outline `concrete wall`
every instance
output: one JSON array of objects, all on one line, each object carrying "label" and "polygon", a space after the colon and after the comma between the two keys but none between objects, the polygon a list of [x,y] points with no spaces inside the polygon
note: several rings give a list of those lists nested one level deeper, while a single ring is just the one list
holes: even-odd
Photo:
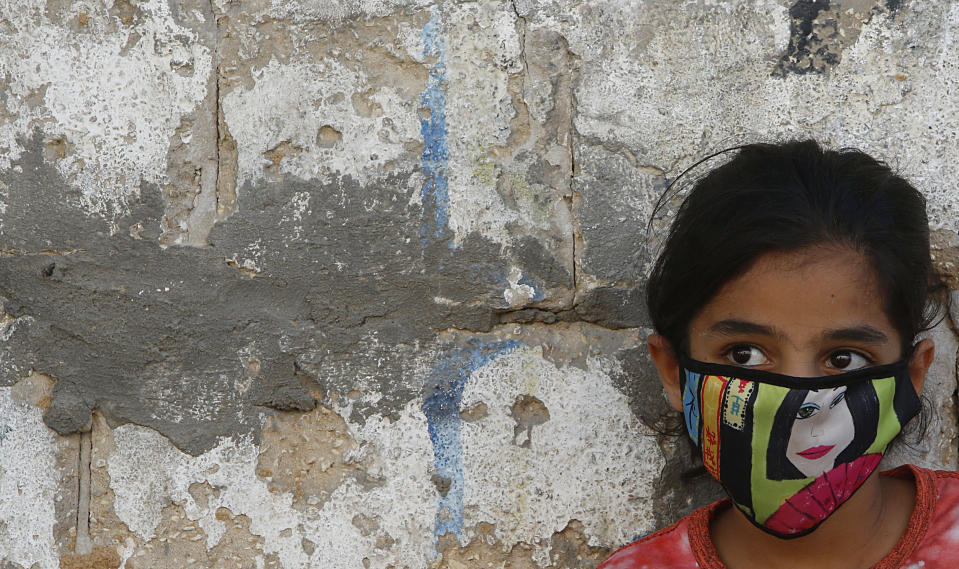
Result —
[{"label": "concrete wall", "polygon": [[[3,568],[425,568],[591,568],[614,547],[667,523],[718,494],[707,478],[684,476],[691,464],[686,443],[648,429],[666,407],[645,352],[644,276],[668,215],[644,233],[653,205],[669,179],[708,152],[746,141],[813,135],[834,146],[855,145],[890,161],[928,195],[938,263],[959,290],[959,98],[959,8],[950,2],[764,0],[717,2],[522,0],[0,0],[0,560]],[[935,332],[939,355],[927,391],[934,425],[923,440],[895,450],[889,460],[956,468],[956,340],[949,318]]]}]

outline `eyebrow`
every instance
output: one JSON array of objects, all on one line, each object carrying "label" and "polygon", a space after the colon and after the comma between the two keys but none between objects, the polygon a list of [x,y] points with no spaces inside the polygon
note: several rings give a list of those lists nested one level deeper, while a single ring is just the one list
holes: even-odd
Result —
[{"label": "eyebrow", "polygon": [[763,325],[747,321],[732,319],[727,319],[716,322],[709,327],[707,331],[724,335],[749,334],[755,334],[769,336],[781,336],[781,332],[770,326]]},{"label": "eyebrow", "polygon": [[[823,338],[828,341],[835,341],[858,342],[870,344],[882,344],[888,341],[888,336],[877,328],[867,325],[861,325],[852,327],[828,330],[823,333]],[[752,322],[733,319],[726,319],[712,324],[706,331],[723,335],[752,334],[774,337],[782,336],[782,332],[773,327]]]},{"label": "eyebrow", "polygon": [[825,332],[823,335],[826,340],[835,341],[845,341],[858,342],[872,344],[882,344],[888,341],[888,336],[880,330],[868,325],[855,326],[855,327],[832,330]]}]

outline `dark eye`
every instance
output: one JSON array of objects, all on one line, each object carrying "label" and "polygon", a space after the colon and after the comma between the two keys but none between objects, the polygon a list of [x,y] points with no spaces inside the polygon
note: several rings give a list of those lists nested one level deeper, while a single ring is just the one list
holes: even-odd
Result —
[{"label": "dark eye", "polygon": [[733,363],[742,366],[756,366],[767,362],[766,357],[760,349],[754,346],[744,344],[734,346],[726,352],[726,357]]},{"label": "dark eye", "polygon": [[864,356],[856,352],[849,350],[840,350],[829,355],[828,360],[828,366],[834,369],[844,371],[849,371],[864,368],[872,363]]},{"label": "dark eye", "polygon": [[797,413],[797,419],[806,419],[818,413],[820,406],[814,403],[804,403],[799,409]]}]

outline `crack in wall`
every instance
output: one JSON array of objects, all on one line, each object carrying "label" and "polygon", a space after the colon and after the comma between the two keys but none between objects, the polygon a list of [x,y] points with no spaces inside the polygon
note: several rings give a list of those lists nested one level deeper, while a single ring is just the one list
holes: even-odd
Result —
[{"label": "crack in wall", "polygon": [[33,250],[6,248],[0,247],[0,257],[34,256],[38,256],[42,255],[49,256],[67,256],[85,252],[85,249],[49,250],[51,249]]},{"label": "crack in wall", "polygon": [[574,88],[576,76],[574,62],[578,57],[567,47],[567,57],[570,64],[568,69],[569,75],[569,87],[570,107],[568,133],[566,144],[570,158],[570,193],[567,203],[570,210],[570,216],[573,222],[572,247],[573,262],[572,267],[572,283],[575,299],[579,286],[579,281],[577,256],[579,252],[577,245],[577,240],[582,238],[578,217],[574,209],[573,189],[577,174],[578,166],[575,146],[573,142],[579,135],[575,127],[575,117],[577,106],[575,88]]},{"label": "crack in wall", "polygon": [[[520,47],[519,58],[523,66],[523,89],[518,98],[514,97],[514,106],[518,104],[523,107],[526,117],[530,148],[535,148],[539,144],[546,144],[542,152],[548,154],[557,148],[563,148],[569,162],[563,165],[563,186],[557,185],[555,180],[550,182],[554,191],[559,192],[570,221],[570,265],[567,270],[570,276],[570,294],[565,309],[572,309],[577,285],[576,241],[578,230],[571,195],[575,169],[573,150],[573,118],[575,106],[573,91],[573,81],[575,73],[574,54],[570,51],[566,37],[557,31],[540,28],[531,30],[528,19],[519,8],[517,0],[510,0],[509,5],[515,17]],[[542,104],[543,100],[536,100],[543,89],[549,93],[542,98],[551,101],[547,110]],[[547,159],[553,167],[561,165],[551,159]],[[548,81],[548,85],[543,85],[544,79]],[[534,101],[527,100],[532,96]]]},{"label": "crack in wall", "polygon": [[214,189],[215,187],[216,214],[218,218],[220,211],[220,189],[221,179],[220,156],[221,139],[222,103],[220,96],[220,21],[215,4],[215,0],[210,0],[209,4],[214,23],[214,41],[212,57],[212,72],[214,76],[214,98],[215,106],[214,135],[215,139],[214,158],[216,166]]},{"label": "crack in wall", "polygon": [[213,16],[215,29],[212,67],[215,74],[214,94],[215,98],[214,108],[216,113],[214,126],[216,171],[215,180],[215,216],[214,223],[230,217],[237,209],[237,189],[238,153],[237,144],[229,130],[223,108],[223,99],[228,81],[222,70],[224,42],[220,35],[224,33],[221,27],[221,18],[228,18],[223,12],[217,9],[215,0],[210,0],[210,6]]},{"label": "crack in wall", "polygon": [[91,431],[80,433],[80,440],[78,462],[77,491],[77,508],[75,554],[88,555],[93,551],[93,542],[90,535],[91,471],[92,441]]},{"label": "crack in wall", "polygon": [[570,309],[549,310],[526,305],[508,310],[496,310],[493,314],[495,320],[493,325],[500,324],[525,324],[534,323],[551,324],[565,322],[584,322],[597,325],[610,330],[616,330],[646,326],[645,312],[631,312],[624,310],[619,314],[610,309],[611,305],[618,303],[625,307],[629,304],[642,304],[644,290],[638,287],[628,289],[612,287],[594,287],[592,295],[584,295],[577,300]]}]

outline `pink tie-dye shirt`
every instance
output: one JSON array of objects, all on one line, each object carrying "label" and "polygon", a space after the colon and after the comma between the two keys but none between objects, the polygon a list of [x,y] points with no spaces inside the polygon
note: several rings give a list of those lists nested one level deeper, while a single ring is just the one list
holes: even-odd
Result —
[{"label": "pink tie-dye shirt", "polygon": [[[959,472],[933,471],[907,465],[881,474],[882,475],[914,480],[916,485],[916,504],[905,532],[900,538],[895,548],[871,569],[959,569]],[[718,556],[709,534],[708,525],[714,512],[729,502],[724,500],[698,510],[673,525],[634,542],[620,549],[604,561],[597,569],[727,569]]]}]

